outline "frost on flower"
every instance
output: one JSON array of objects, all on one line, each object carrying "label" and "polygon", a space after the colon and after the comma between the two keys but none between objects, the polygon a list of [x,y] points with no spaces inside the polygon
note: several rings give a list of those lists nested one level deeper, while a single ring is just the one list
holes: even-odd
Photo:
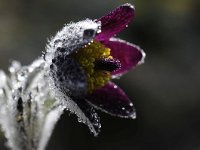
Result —
[{"label": "frost on flower", "polygon": [[64,108],[50,95],[50,89],[45,79],[45,72],[42,70],[44,66],[44,61],[41,58],[35,61],[29,66],[22,67],[19,62],[14,61],[10,67],[9,70],[10,75],[8,76],[2,71],[0,71],[0,78],[1,82],[0,87],[0,123],[7,139],[8,139],[8,145],[11,149],[18,150],[43,150],[51,134],[52,129],[54,125],[61,115]]},{"label": "frost on flower", "polygon": [[129,4],[124,4],[101,18],[94,20],[88,19],[75,23],[68,24],[53,37],[49,41],[42,57],[36,60],[30,66],[21,66],[19,62],[14,61],[9,69],[10,75],[8,76],[2,71],[0,71],[0,122],[7,138],[9,147],[16,150],[44,150],[55,124],[65,108],[78,116],[78,120],[88,125],[91,131],[97,136],[101,127],[99,118],[95,110],[98,109],[111,115],[126,118],[136,118],[136,113],[133,104],[124,91],[114,84],[111,80],[124,74],[144,61],[145,55],[142,49],[135,45],[114,37],[118,33],[125,28],[132,19],[134,15],[134,7]]}]

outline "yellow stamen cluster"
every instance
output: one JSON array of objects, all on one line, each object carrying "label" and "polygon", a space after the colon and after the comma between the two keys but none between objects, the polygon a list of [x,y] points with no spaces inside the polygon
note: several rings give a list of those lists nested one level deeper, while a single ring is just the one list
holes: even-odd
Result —
[{"label": "yellow stamen cluster", "polygon": [[88,85],[88,92],[90,93],[94,90],[99,88],[103,86],[111,79],[111,75],[110,72],[104,70],[100,70],[96,68],[95,67],[95,60],[98,59],[112,58],[112,56],[110,54],[110,49],[105,47],[104,45],[99,42],[95,41],[93,41],[93,42],[87,45],[76,52],[77,53],[72,54],[72,56],[79,64],[82,67],[86,74]]}]

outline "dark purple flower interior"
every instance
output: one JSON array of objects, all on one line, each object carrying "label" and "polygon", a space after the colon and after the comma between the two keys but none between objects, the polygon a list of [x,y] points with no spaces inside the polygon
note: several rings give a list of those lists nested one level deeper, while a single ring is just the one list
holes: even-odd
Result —
[{"label": "dark purple flower interior", "polygon": [[133,44],[131,44],[125,41],[119,39],[113,38],[111,38],[110,41],[105,42],[104,44],[105,46],[110,48],[111,50],[111,56],[114,58],[119,60],[121,64],[121,67],[118,69],[112,72],[112,75],[121,75],[127,72],[134,67],[140,62],[141,62],[144,56],[144,54],[142,50],[137,46]]},{"label": "dark purple flower interior", "polygon": [[95,68],[98,69],[107,71],[112,72],[121,68],[121,64],[119,60],[118,59],[106,58],[107,59],[103,59],[95,60]]}]

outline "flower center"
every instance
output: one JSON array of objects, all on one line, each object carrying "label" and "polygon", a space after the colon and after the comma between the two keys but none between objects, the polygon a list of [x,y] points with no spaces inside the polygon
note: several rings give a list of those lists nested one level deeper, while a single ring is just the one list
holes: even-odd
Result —
[{"label": "flower center", "polygon": [[119,68],[119,61],[114,60],[110,54],[110,49],[106,47],[102,44],[100,42],[94,41],[93,42],[80,49],[75,53],[72,54],[72,56],[79,64],[83,69],[85,72],[87,78],[88,88],[88,92],[90,93],[94,90],[99,88],[105,85],[111,78],[111,71],[113,71]]}]

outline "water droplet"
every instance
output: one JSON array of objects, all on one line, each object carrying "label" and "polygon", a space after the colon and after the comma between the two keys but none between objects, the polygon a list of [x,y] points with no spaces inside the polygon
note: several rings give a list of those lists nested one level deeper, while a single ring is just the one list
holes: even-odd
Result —
[{"label": "water droplet", "polygon": [[11,64],[11,66],[9,68],[10,73],[14,73],[18,71],[21,67],[21,64],[17,61],[13,61]]},{"label": "water droplet", "polygon": [[97,31],[98,34],[102,32],[101,31],[100,29],[98,30]]},{"label": "water droplet", "polygon": [[80,123],[83,121],[79,116],[78,121]]}]

